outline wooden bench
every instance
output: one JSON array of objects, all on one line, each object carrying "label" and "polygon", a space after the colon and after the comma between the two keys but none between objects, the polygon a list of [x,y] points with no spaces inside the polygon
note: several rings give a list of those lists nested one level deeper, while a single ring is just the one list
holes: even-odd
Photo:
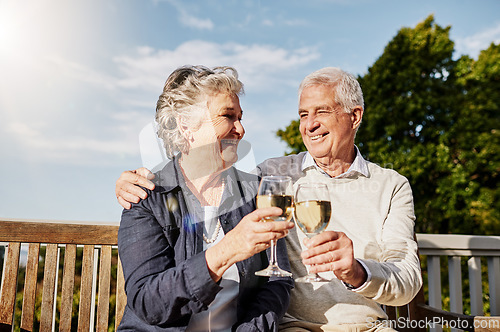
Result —
[{"label": "wooden bench", "polygon": [[[61,223],[37,221],[29,222],[25,221],[3,220],[0,223],[0,242],[8,242],[8,248],[5,253],[0,296],[0,331],[11,331],[14,321],[17,292],[22,292],[22,306],[20,322],[16,322],[22,331],[33,331],[35,327],[40,331],[52,331],[56,315],[59,322],[59,331],[71,331],[76,329],[72,324],[73,304],[74,298],[78,298],[78,331],[108,331],[108,320],[110,304],[112,260],[116,265],[115,293],[116,299],[115,321],[114,326],[118,326],[126,303],[122,270],[117,254],[117,240],[118,226]],[[76,267],[77,257],[83,252],[81,272]],[[40,319],[35,321],[35,307],[40,307]],[[41,252],[45,251],[44,267],[40,266]],[[23,269],[25,276],[24,281],[17,279]],[[60,259],[64,260],[62,271],[58,268]],[[27,246],[27,258],[23,261],[25,246]],[[36,277],[43,272],[43,283]],[[75,282],[79,279],[79,291],[75,289]],[[36,302],[39,297],[41,292],[41,304]],[[97,306],[94,304],[97,291]],[[22,264],[20,270],[20,259],[26,265]],[[18,284],[23,288],[18,290]]]},{"label": "wooden bench", "polygon": [[[60,223],[37,221],[0,220],[0,242],[8,242],[8,249],[5,253],[0,296],[0,331],[11,331],[15,316],[16,294],[22,290],[22,307],[19,325],[22,331],[33,331],[35,324],[36,295],[41,292],[42,296],[40,307],[39,331],[52,331],[56,315],[59,319],[59,331],[72,331],[73,298],[79,298],[77,331],[108,331],[109,324],[110,296],[116,295],[115,328],[119,324],[126,302],[122,272],[116,249],[118,226]],[[481,328],[481,326],[500,326],[500,317],[471,316],[453,313],[431,307],[426,304],[422,288],[411,304],[399,307],[385,307],[390,322],[404,322],[392,327],[402,331],[426,331],[428,326],[411,326],[412,323],[420,324],[437,318],[448,321],[464,321],[471,326],[479,326],[474,331],[498,331],[497,329]],[[25,276],[22,289],[18,289],[18,277],[20,273],[20,260],[22,244],[29,247],[25,263]],[[39,265],[41,248],[46,250],[43,272],[43,285],[39,282],[37,276],[43,268]],[[81,274],[75,266],[78,247],[83,250]],[[117,267],[116,280],[111,278],[112,265]],[[75,281],[80,278],[79,292],[75,290]],[[59,267],[61,256],[65,262],[61,272]],[[116,283],[115,291],[111,288],[112,281]],[[56,300],[59,296],[61,305],[56,306]],[[498,325],[487,323],[494,320]],[[94,302],[97,294],[97,304]]]}]

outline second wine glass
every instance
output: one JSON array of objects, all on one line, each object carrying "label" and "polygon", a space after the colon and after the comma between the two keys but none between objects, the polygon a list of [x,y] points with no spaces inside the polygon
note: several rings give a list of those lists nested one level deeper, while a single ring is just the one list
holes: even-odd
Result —
[{"label": "second wine glass", "polygon": [[[331,215],[331,203],[328,188],[324,183],[303,183],[298,185],[295,197],[295,217],[297,225],[305,234],[309,238],[310,238],[322,232],[329,224]],[[306,276],[295,279],[296,282],[328,282],[328,280],[316,274],[310,273]]]},{"label": "second wine glass", "polygon": [[[293,192],[291,178],[287,176],[264,176],[260,183],[257,198],[257,208],[278,207],[282,209],[283,213],[279,216],[266,218],[262,221],[287,221],[291,220],[293,213]],[[267,276],[292,277],[291,273],[282,269],[278,266],[276,248],[276,241],[272,240],[271,243],[271,252],[269,266],[265,269],[254,273],[259,276]]]}]

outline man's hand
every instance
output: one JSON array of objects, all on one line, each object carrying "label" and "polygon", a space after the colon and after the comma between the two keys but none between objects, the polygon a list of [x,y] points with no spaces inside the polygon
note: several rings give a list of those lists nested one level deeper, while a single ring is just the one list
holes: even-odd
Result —
[{"label": "man's hand", "polygon": [[115,193],[119,204],[126,209],[130,209],[132,203],[138,203],[141,199],[145,199],[147,196],[146,192],[141,188],[139,186],[152,190],[156,187],[151,181],[155,176],[147,169],[143,167],[132,171],[126,171],[122,173],[116,182]]},{"label": "man's hand", "polygon": [[217,281],[221,278],[223,273],[233,264],[246,259],[268,248],[271,240],[277,240],[286,236],[289,230],[295,226],[293,222],[282,221],[262,222],[261,220],[266,217],[277,216],[282,215],[282,209],[275,207],[258,209],[250,213],[243,218],[234,229],[228,232],[220,242],[206,251],[206,259],[208,268],[213,279]]},{"label": "man's hand", "polygon": [[304,243],[308,249],[301,254],[302,260],[305,265],[310,265],[310,272],[315,273],[320,272],[333,271],[338,279],[352,285],[357,288],[363,284],[367,278],[366,272],[362,265],[354,258],[354,254],[352,242],[343,232],[326,231],[309,239],[305,239]]}]

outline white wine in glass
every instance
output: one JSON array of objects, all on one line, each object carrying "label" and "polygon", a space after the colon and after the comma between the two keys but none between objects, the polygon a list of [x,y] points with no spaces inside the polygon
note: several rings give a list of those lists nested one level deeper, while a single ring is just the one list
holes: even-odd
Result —
[{"label": "white wine in glass", "polygon": [[[287,176],[264,176],[260,183],[256,202],[257,204],[257,208],[278,207],[282,209],[283,213],[279,216],[265,218],[263,221],[269,222],[276,221],[290,221],[293,215],[293,196],[291,178]],[[291,273],[282,269],[278,266],[276,250],[276,244],[273,239],[271,242],[271,252],[269,265],[266,269],[258,271],[255,274],[259,276],[267,276],[292,277]]]},{"label": "white wine in glass", "polygon": [[[331,214],[331,202],[327,186],[322,183],[304,183],[298,185],[295,197],[295,210],[296,222],[299,228],[310,238],[322,232],[329,225]],[[296,282],[329,282],[317,274],[312,274],[310,273],[306,276],[295,279]]]}]

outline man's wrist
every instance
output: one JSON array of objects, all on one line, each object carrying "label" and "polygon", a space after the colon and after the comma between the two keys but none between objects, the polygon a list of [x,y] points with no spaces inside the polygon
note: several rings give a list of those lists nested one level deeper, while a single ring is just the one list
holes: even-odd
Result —
[{"label": "man's wrist", "polygon": [[346,288],[350,290],[354,290],[359,288],[365,285],[371,278],[371,274],[369,270],[365,264],[360,260],[356,260],[358,264],[356,264],[356,271],[355,275],[358,276],[353,279],[355,280],[349,280],[352,282],[342,281],[342,282]]}]

